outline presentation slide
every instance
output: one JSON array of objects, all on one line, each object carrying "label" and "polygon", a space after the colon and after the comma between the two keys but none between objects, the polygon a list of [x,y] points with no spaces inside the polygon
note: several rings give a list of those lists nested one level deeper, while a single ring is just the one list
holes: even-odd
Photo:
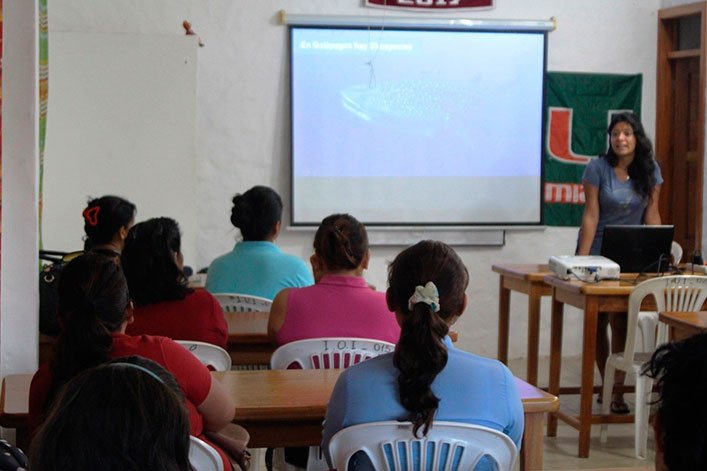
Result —
[{"label": "presentation slide", "polygon": [[292,223],[296,225],[318,224],[324,216],[337,212],[349,212],[364,223],[384,225],[431,225],[538,224],[541,220],[541,168],[545,35],[541,33],[370,29],[313,28],[295,27],[291,29],[292,157]]}]

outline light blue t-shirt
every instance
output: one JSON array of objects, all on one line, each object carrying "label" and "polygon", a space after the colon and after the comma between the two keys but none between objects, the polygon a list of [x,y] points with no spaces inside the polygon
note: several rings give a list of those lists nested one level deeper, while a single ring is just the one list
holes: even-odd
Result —
[{"label": "light blue t-shirt", "polygon": [[[514,377],[508,368],[498,361],[479,356],[454,348],[448,336],[444,341],[448,349],[448,362],[432,384],[433,393],[441,400],[433,420],[458,422],[481,425],[503,432],[511,438],[519,449],[524,425],[524,412]],[[401,405],[397,380],[399,371],[393,364],[393,353],[372,358],[349,368],[339,377],[329,402],[324,424],[322,447],[327,460],[331,463],[328,446],[332,436],[341,429],[354,425],[378,421],[395,420],[408,416],[409,412]],[[492,469],[487,462],[476,466],[477,470]]]},{"label": "light blue t-shirt", "polygon": [[262,297],[272,300],[278,292],[286,288],[311,286],[314,282],[312,273],[304,261],[295,256],[283,253],[274,243],[266,241],[243,241],[237,243],[232,251],[217,258],[212,262],[208,270],[205,288],[212,293],[238,293]]},{"label": "light blue t-shirt", "polygon": [[[614,169],[608,162],[606,158],[601,157],[590,161],[585,169],[582,180],[587,182],[599,189],[599,219],[589,255],[600,255],[604,226],[609,225],[639,225],[644,223],[643,218],[648,202],[648,198],[643,198],[634,190],[630,179],[624,182],[620,181],[616,175]],[[662,184],[663,180],[659,167],[656,161],[654,176],[656,185]]]}]

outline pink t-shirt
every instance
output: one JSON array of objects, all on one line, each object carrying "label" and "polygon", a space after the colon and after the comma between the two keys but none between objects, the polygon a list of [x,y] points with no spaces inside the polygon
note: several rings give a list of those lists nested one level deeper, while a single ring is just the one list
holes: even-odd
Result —
[{"label": "pink t-shirt", "polygon": [[322,337],[347,337],[368,338],[396,343],[401,332],[394,315],[388,310],[384,293],[373,290],[366,283],[364,278],[355,276],[326,275],[315,285],[303,288],[291,288],[288,293],[287,310],[284,322],[276,335],[276,343],[280,345],[299,340]]}]

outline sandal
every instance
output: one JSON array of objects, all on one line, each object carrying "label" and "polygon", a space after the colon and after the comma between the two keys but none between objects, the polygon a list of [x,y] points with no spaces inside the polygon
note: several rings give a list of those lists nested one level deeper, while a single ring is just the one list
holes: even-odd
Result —
[{"label": "sandal", "polygon": [[623,414],[628,414],[630,411],[628,404],[626,402],[622,401],[613,400],[610,407],[611,413],[616,414],[625,415]]}]

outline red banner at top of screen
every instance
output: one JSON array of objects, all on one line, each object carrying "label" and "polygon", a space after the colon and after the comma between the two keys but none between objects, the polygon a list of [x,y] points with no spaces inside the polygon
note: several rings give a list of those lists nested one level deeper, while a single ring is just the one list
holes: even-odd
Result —
[{"label": "red banner at top of screen", "polygon": [[377,7],[410,9],[420,11],[431,11],[454,10],[456,11],[465,9],[469,10],[490,9],[494,7],[494,0],[364,0],[365,6]]}]

